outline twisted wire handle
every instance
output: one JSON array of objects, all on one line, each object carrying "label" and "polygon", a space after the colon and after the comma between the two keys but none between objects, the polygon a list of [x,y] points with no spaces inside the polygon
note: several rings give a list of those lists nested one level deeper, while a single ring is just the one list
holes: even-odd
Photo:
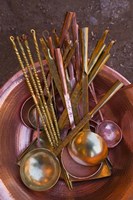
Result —
[{"label": "twisted wire handle", "polygon": [[35,96],[33,88],[29,80],[29,78],[27,74],[22,60],[17,48],[16,44],[14,40],[14,37],[12,36],[10,36],[10,39],[13,45],[13,47],[19,62],[22,69],[22,71],[26,80],[27,85],[32,96],[38,112],[42,121],[43,126],[46,133],[48,139],[51,146],[54,147],[54,144],[52,140],[50,134],[49,136],[49,132],[45,123],[45,121],[41,112],[36,96]]},{"label": "twisted wire handle", "polygon": [[54,144],[56,144],[56,141],[52,133],[52,131],[49,121],[50,121],[49,119],[51,118],[46,102],[44,98],[44,102],[42,102],[39,92],[37,85],[32,73],[28,60],[23,47],[19,39],[19,37],[17,37],[17,40],[21,50],[23,56],[27,66],[28,70],[29,71],[32,82],[35,89],[35,90],[37,97],[39,100],[43,114],[44,114],[45,120],[46,120],[50,135],[51,135],[51,139],[53,140]]},{"label": "twisted wire handle", "polygon": [[[47,82],[47,81],[43,67],[43,65],[40,53],[38,44],[36,36],[36,34],[35,30],[32,29],[31,32],[32,33],[35,46],[37,54],[41,69],[43,77],[44,83],[46,88],[46,92],[47,92],[50,103],[51,110],[52,112],[55,125],[58,138],[59,140],[60,138],[60,134],[57,121],[54,109],[51,98],[51,96]],[[54,134],[56,134],[55,131]]]}]

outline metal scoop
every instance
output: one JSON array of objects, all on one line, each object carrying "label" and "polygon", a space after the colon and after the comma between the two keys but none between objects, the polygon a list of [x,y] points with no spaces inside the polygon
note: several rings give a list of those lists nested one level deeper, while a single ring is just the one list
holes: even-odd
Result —
[{"label": "metal scoop", "polygon": [[[113,148],[119,144],[122,139],[122,131],[120,127],[113,121],[109,120],[104,120],[102,112],[100,110],[100,116],[101,120],[100,124],[97,125],[96,131],[98,134],[99,135],[105,140],[108,146],[108,148]],[[98,100],[97,102],[97,97],[95,91],[94,85],[92,84],[91,83],[90,90],[91,92],[95,102],[97,104]]]}]

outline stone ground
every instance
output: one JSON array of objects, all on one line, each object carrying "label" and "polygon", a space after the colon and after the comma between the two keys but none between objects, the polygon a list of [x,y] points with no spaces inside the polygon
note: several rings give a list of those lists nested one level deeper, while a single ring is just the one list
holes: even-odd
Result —
[{"label": "stone ground", "polygon": [[86,26],[90,26],[90,39],[89,52],[91,53],[95,44],[97,40],[101,35],[105,28],[110,27],[109,40],[114,39],[118,41],[113,48],[111,52],[111,57],[109,61],[108,60],[108,65],[118,71],[133,83],[133,33],[133,0],[67,0],[30,0],[26,1],[22,0],[0,0],[0,87],[13,75],[20,69],[18,62],[16,58],[12,49],[12,46],[9,40],[9,36],[24,33],[29,34],[30,29],[33,28],[37,30],[39,36],[41,36],[43,30],[47,29],[50,31],[55,28],[59,31],[61,27],[66,11],[74,11],[77,13],[77,17],[80,27]]}]

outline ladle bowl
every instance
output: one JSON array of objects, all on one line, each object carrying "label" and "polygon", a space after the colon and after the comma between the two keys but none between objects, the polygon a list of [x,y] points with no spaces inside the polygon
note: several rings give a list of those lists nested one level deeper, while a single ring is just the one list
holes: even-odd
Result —
[{"label": "ladle bowl", "polygon": [[100,163],[107,157],[108,153],[108,148],[106,142],[98,135],[94,133],[88,129],[84,129],[75,136],[73,140],[72,140],[68,146],[68,149],[71,156],[74,160],[80,164],[85,165],[94,166]]},{"label": "ladle bowl", "polygon": [[122,139],[122,133],[121,129],[116,123],[111,120],[105,120],[103,121],[97,126],[96,131],[98,135],[99,135],[106,141],[108,148],[113,148],[119,144]]},{"label": "ladle bowl", "polygon": [[54,186],[57,182],[60,176],[61,171],[60,164],[57,158],[52,152],[47,149],[43,148],[38,148],[36,149],[35,149],[26,154],[21,162],[20,169],[20,175],[23,182],[26,186],[32,190],[37,191],[45,191],[49,189]]}]

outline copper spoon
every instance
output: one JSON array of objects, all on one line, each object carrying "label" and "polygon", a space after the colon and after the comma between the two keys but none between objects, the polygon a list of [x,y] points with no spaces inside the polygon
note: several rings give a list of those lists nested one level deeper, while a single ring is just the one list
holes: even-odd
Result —
[{"label": "copper spoon", "polygon": [[[104,120],[102,112],[100,110],[100,113],[101,123],[98,124],[96,130],[96,131],[106,142],[108,146],[108,148],[113,148],[119,144],[122,139],[122,131],[121,129],[114,121],[110,120]],[[94,100],[97,105],[97,98],[94,86],[95,85],[91,84],[90,90],[94,99]]]}]

